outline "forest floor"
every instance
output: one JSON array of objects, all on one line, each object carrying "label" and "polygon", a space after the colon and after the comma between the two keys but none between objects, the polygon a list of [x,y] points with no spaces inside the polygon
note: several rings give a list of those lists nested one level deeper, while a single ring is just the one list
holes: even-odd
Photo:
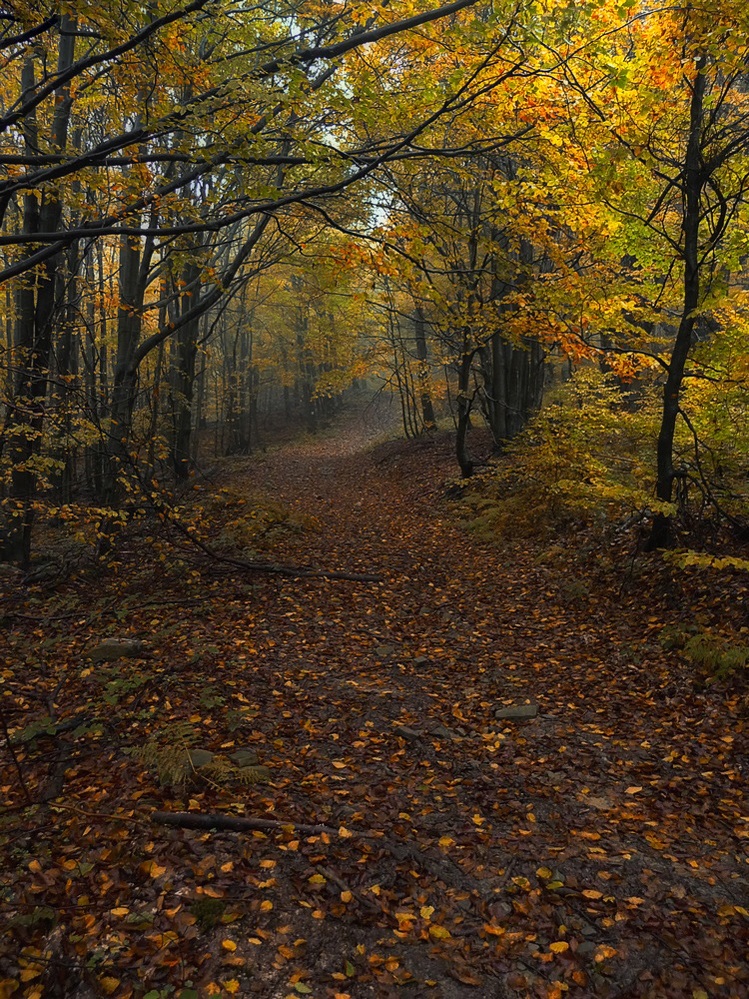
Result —
[{"label": "forest floor", "polygon": [[[0,997],[176,996],[347,997],[690,997],[749,997],[749,868],[747,864],[746,699],[723,685],[703,687],[680,655],[659,640],[664,628],[710,622],[724,614],[726,596],[657,560],[612,550],[595,573],[596,554],[577,560],[581,540],[487,544],[462,527],[444,485],[455,473],[449,437],[381,442],[381,418],[365,412],[327,432],[251,458],[226,460],[195,486],[189,504],[205,504],[205,540],[228,555],[380,577],[378,582],[260,574],[206,557],[178,532],[141,525],[123,536],[119,562],[98,573],[83,565],[63,581],[2,579],[6,594],[0,691],[3,714],[0,833]],[[163,813],[243,817],[267,823],[256,829],[193,829],[163,824]],[[105,638],[141,640],[124,659],[96,649]],[[743,581],[734,579],[729,600],[738,628],[745,617]],[[525,704],[526,719],[497,716]]]}]

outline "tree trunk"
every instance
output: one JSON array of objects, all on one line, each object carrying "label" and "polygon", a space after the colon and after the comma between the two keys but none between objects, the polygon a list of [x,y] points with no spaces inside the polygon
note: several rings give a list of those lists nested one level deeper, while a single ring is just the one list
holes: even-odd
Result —
[{"label": "tree trunk", "polygon": [[429,367],[426,334],[426,320],[422,308],[417,308],[414,313],[414,325],[416,354],[418,365],[418,371],[417,375],[422,413],[423,425],[426,430],[433,430],[436,426],[436,422],[429,384]]},{"label": "tree trunk", "polygon": [[473,474],[474,466],[469,454],[467,442],[467,436],[470,425],[470,416],[473,398],[470,392],[470,380],[472,368],[472,363],[475,351],[465,351],[461,358],[458,371],[457,411],[456,456],[462,477],[467,479]]},{"label": "tree trunk", "polygon": [[[7,416],[4,434],[8,457],[12,468],[6,529],[1,548],[2,558],[26,567],[30,564],[34,508],[37,484],[33,461],[39,450],[44,419],[49,367],[56,311],[56,286],[61,253],[56,253],[39,266],[35,287],[28,279],[21,282],[16,298],[16,334],[14,352],[17,367],[12,404]],[[40,195],[36,191],[27,193],[23,200],[23,232],[29,235],[42,231],[55,232],[61,227],[62,207],[59,191],[53,188]],[[66,149],[71,105],[68,87],[59,90],[50,131],[51,148],[57,152]],[[74,21],[67,15],[61,17],[57,67],[58,73],[63,74],[73,64],[75,44]],[[32,112],[24,119],[23,134],[26,151],[33,158],[39,151],[39,137],[36,113]],[[22,72],[22,88],[25,95],[31,95],[36,87],[34,57],[29,57],[24,64]]]},{"label": "tree trunk", "polygon": [[[665,503],[672,503],[674,482],[673,453],[675,432],[680,403],[680,396],[686,363],[690,352],[696,311],[700,303],[700,251],[699,242],[702,193],[705,181],[701,165],[701,143],[706,80],[703,72],[706,62],[704,57],[697,61],[697,71],[690,104],[690,127],[683,174],[684,182],[684,207],[683,230],[684,237],[683,308],[668,367],[668,373],[663,393],[662,415],[657,447],[657,480],[656,493],[659,500]],[[647,548],[651,550],[669,546],[673,541],[673,517],[659,511],[655,516]]]},{"label": "tree trunk", "polygon": [[[199,315],[195,315],[178,328],[176,337],[172,342],[173,358],[171,374],[171,387],[173,414],[172,461],[175,477],[184,481],[189,475],[191,460],[191,436],[192,432],[193,398],[200,319]],[[185,268],[183,275],[184,286],[192,290],[181,298],[181,316],[189,313],[195,301],[199,299],[200,277],[200,267],[198,263],[190,263]]]}]

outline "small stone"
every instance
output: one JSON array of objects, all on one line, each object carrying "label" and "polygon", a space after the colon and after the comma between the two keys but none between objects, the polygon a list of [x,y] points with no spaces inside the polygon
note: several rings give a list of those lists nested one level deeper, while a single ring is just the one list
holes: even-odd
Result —
[{"label": "small stone", "polygon": [[509,706],[501,709],[495,712],[495,717],[500,720],[523,720],[535,718],[538,714],[539,709],[537,704],[522,704]]},{"label": "small stone", "polygon": [[230,754],[229,758],[236,766],[243,767],[256,766],[260,760],[257,753],[254,749],[248,748],[240,748]]},{"label": "small stone", "polygon": [[423,733],[417,730],[407,727],[409,726],[398,725],[394,730],[396,734],[410,741],[418,741],[422,739]]},{"label": "small stone", "polygon": [[430,734],[438,738],[453,740],[461,738],[456,733],[445,726],[440,724],[430,727]]},{"label": "small stone", "polygon": [[88,657],[95,662],[114,661],[121,658],[141,658],[146,650],[143,642],[135,639],[111,637],[103,640],[98,646],[88,652]]},{"label": "small stone", "polygon": [[593,955],[597,949],[595,944],[591,941],[582,941],[577,948],[577,954],[583,957],[589,957]]},{"label": "small stone", "polygon": [[202,767],[206,766],[212,762],[214,758],[214,753],[201,749],[194,749],[189,751],[190,761],[194,769],[198,769]]},{"label": "small stone", "polygon": [[417,656],[413,661],[415,666],[423,666],[428,664],[430,660],[427,656]]}]

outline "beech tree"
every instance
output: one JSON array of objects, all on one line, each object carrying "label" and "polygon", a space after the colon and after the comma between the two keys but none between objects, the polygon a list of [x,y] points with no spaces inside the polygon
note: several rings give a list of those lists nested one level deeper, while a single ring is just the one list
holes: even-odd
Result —
[{"label": "beech tree", "polygon": [[[8,56],[7,88],[0,120],[0,163],[5,173],[0,189],[5,226],[0,241],[6,257],[0,280],[14,282],[16,305],[12,368],[17,374],[2,437],[11,472],[5,556],[28,563],[53,330],[60,310],[52,297],[68,248],[82,246],[86,255],[96,241],[119,246],[118,339],[105,425],[107,461],[102,490],[107,503],[116,503],[117,470],[128,459],[130,430],[140,365],[164,341],[179,335],[184,348],[172,375],[175,401],[175,469],[182,469],[196,320],[269,263],[262,244],[279,219],[302,203],[329,201],[407,150],[451,109],[468,104],[485,86],[493,45],[406,125],[403,118],[388,119],[378,134],[361,135],[346,128],[348,93],[337,81],[341,57],[470,9],[478,0],[459,0],[390,20],[359,5],[311,8],[286,5],[249,15],[227,0],[199,0],[141,12],[99,6],[41,19],[31,5],[15,5],[5,12],[3,44]],[[196,253],[200,263],[173,277],[166,310],[150,289],[176,253]],[[152,310],[163,317],[164,322],[144,336],[143,319]],[[9,224],[23,204],[21,225]]]},{"label": "beech tree", "polygon": [[603,31],[593,47],[604,73],[598,75],[574,57],[564,66],[569,92],[577,94],[564,148],[577,147],[576,161],[583,160],[593,184],[582,183],[577,204],[587,195],[598,208],[586,211],[592,221],[598,211],[598,261],[578,283],[578,301],[587,296],[585,325],[577,329],[581,343],[606,347],[615,364],[624,357],[623,372],[630,374],[644,363],[662,372],[662,407],[657,446],[656,508],[649,546],[658,548],[671,543],[676,483],[691,473],[675,459],[675,440],[680,419],[691,439],[694,429],[683,400],[685,382],[702,374],[689,364],[700,330],[717,329],[710,316],[717,309],[733,308],[744,293],[732,281],[746,246],[746,192],[749,181],[749,106],[746,88],[746,41],[749,24],[745,7],[729,2],[706,8],[687,4],[652,10],[647,4],[631,9],[629,20],[614,31]]}]

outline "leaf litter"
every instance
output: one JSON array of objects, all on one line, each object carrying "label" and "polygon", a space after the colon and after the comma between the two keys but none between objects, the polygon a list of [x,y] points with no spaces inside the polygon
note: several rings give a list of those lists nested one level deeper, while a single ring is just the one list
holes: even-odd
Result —
[{"label": "leaf litter", "polygon": [[[453,460],[447,439],[371,444],[373,429],[355,419],[337,432],[219,467],[220,485],[239,497],[263,492],[303,527],[277,531],[259,554],[280,563],[382,576],[380,583],[253,575],[158,540],[123,539],[120,563],[95,578],[83,571],[64,588],[8,593],[2,692],[3,717],[10,740],[2,759],[0,997],[257,995],[266,997],[519,996],[743,997],[749,995],[745,700],[728,690],[695,688],[678,653],[657,642],[661,629],[676,619],[674,577],[656,567],[627,588],[615,558],[570,600],[564,584],[588,571],[575,555],[576,537],[557,559],[546,559],[541,544],[489,545],[464,531],[444,495]],[[144,643],[142,659],[92,663],[85,650],[110,636]],[[198,829],[154,821],[162,813],[255,820],[257,827]],[[684,591],[688,614],[720,612],[715,593]],[[236,538],[237,508],[214,509],[216,536],[224,516]],[[254,771],[242,780],[237,759]]]}]

